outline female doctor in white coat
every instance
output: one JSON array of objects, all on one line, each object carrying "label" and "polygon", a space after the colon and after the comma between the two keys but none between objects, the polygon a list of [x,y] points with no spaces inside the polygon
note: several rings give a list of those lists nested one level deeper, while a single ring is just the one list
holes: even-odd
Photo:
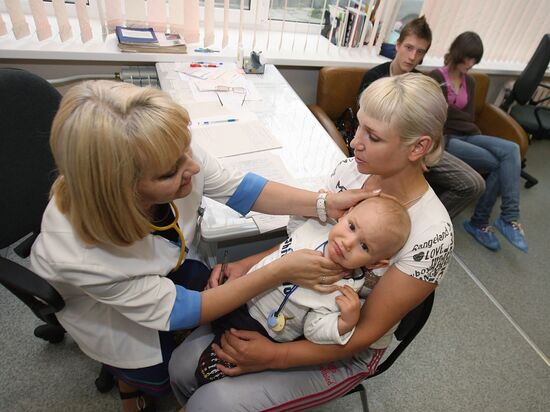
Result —
[{"label": "female doctor in white coat", "polygon": [[322,286],[341,278],[341,269],[313,251],[296,252],[253,273],[215,289],[203,290],[210,272],[191,245],[194,238],[200,203],[203,195],[224,203],[242,214],[252,210],[274,214],[327,215],[337,217],[347,208],[369,195],[363,191],[329,194],[325,202],[318,200],[318,194],[267,181],[256,175],[227,170],[191,141],[188,113],[161,91],[122,83],[97,81],[81,83],[67,92],[53,123],[50,142],[59,174],[51,190],[51,200],[43,216],[41,233],[32,249],[31,260],[33,270],[51,283],[65,299],[66,305],[57,315],[61,324],[87,355],[105,365],[117,377],[124,411],[155,410],[147,395],[158,396],[170,390],[167,367],[174,345],[169,331],[193,327],[210,321],[234,309],[261,292],[286,280],[311,288],[333,290]]}]

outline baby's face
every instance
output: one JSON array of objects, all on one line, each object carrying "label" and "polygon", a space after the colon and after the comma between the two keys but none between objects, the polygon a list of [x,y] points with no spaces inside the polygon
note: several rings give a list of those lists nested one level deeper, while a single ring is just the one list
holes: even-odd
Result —
[{"label": "baby's face", "polygon": [[327,248],[326,246],[327,257],[336,263],[347,269],[353,269],[374,264],[382,258],[379,252],[381,248],[380,239],[384,235],[376,221],[376,216],[374,208],[369,205],[361,205],[354,208],[348,213],[342,217],[329,233]]}]

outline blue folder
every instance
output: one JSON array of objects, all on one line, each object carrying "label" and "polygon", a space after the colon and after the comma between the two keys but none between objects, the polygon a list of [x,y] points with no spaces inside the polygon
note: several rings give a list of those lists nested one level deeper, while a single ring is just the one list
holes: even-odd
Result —
[{"label": "blue folder", "polygon": [[[133,28],[120,26],[116,26],[116,33],[119,43],[130,44],[145,44],[158,43],[158,40],[152,28]],[[130,35],[132,32],[136,34],[134,36]],[[147,34],[147,36],[143,36],[143,34]]]}]

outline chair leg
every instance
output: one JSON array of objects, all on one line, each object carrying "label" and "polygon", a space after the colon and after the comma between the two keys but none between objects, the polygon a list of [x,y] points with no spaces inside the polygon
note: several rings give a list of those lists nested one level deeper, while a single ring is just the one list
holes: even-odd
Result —
[{"label": "chair leg", "polygon": [[64,339],[65,332],[64,327],[56,325],[44,324],[36,327],[33,334],[37,337],[55,344],[60,342]]},{"label": "chair leg", "polygon": [[100,393],[105,393],[110,391],[115,385],[115,381],[113,375],[102,365],[99,376],[95,381],[95,385],[97,389]]},{"label": "chair leg", "polygon": [[525,187],[526,188],[530,188],[532,187],[538,183],[538,180],[534,177],[528,173],[523,170],[521,172],[521,177],[525,179],[526,180]]},{"label": "chair leg", "polygon": [[364,384],[361,384],[361,387],[360,394],[363,410],[363,412],[369,412],[369,411],[366,388],[365,388]]}]

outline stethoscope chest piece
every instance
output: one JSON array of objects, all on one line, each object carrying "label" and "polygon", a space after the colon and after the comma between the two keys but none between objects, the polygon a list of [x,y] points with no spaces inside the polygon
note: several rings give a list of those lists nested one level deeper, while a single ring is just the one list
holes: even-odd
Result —
[{"label": "stethoscope chest piece", "polygon": [[275,332],[279,332],[283,330],[285,326],[286,321],[284,315],[280,313],[276,315],[276,310],[272,310],[269,314],[267,321],[268,327]]}]

